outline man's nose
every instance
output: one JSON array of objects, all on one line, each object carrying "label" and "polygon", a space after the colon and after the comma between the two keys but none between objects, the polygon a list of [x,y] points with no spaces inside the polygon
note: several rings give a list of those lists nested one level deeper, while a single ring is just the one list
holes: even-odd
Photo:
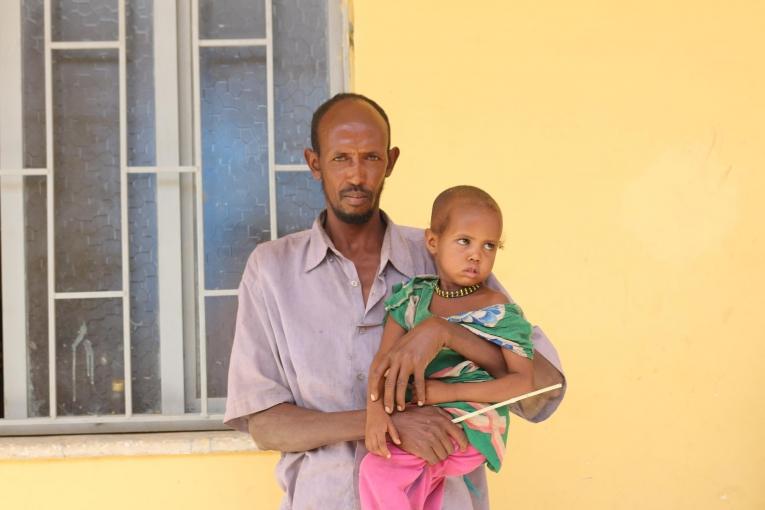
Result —
[{"label": "man's nose", "polygon": [[355,185],[359,185],[363,184],[366,180],[366,171],[364,167],[358,158],[353,158],[350,164],[347,169],[347,177],[349,182]]}]

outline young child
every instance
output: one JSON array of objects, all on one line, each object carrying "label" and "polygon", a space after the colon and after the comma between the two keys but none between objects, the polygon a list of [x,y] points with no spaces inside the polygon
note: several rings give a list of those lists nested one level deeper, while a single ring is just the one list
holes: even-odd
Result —
[{"label": "young child", "polygon": [[[502,217],[497,203],[483,190],[470,186],[457,186],[440,193],[433,205],[430,228],[425,231],[426,245],[436,264],[438,276],[420,276],[393,287],[393,293],[386,303],[387,316],[380,347],[375,359],[385,355],[406,332],[431,315],[440,316],[499,346],[507,371],[494,378],[484,369],[450,349],[442,349],[426,369],[425,395],[416,395],[416,401],[429,405],[439,405],[455,418],[530,391],[533,387],[531,328],[516,305],[508,303],[506,296],[485,286],[493,266],[497,249],[501,247]],[[508,428],[508,408],[502,407],[463,421],[462,425],[470,445],[464,453],[456,447],[448,458],[434,465],[402,450],[386,439],[387,434],[394,442],[400,442],[390,414],[395,409],[384,407],[380,388],[370,388],[368,393],[365,443],[370,453],[363,459],[360,469],[360,494],[362,509],[413,509],[436,510],[442,507],[444,477],[466,475],[485,462],[492,471],[499,470],[503,457]]]}]

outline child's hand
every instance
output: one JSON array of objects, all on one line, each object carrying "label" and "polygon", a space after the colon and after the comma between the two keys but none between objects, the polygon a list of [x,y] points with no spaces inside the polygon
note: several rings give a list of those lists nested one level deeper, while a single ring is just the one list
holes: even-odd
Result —
[{"label": "child's hand", "polygon": [[384,410],[381,401],[368,403],[366,416],[365,445],[369,452],[382,457],[390,458],[390,453],[387,447],[386,434],[390,436],[392,441],[396,444],[401,444],[401,440],[390,416]]}]

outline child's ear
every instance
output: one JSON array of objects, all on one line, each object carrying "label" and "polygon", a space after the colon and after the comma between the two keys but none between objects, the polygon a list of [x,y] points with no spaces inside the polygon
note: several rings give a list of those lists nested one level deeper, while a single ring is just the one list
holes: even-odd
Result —
[{"label": "child's ear", "polygon": [[426,247],[429,252],[431,256],[435,256],[437,252],[437,244],[438,238],[436,234],[429,228],[425,230],[425,241]]}]

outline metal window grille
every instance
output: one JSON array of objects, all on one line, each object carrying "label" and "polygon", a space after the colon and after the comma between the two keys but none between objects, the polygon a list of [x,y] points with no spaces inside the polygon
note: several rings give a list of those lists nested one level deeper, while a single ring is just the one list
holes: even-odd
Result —
[{"label": "metal window grille", "polygon": [[341,0],[177,0],[91,0],[21,0],[0,5],[0,181],[0,247],[2,258],[2,391],[4,395],[0,435],[219,428],[225,397],[225,373],[238,281],[248,252],[259,242],[307,227],[323,201],[299,155],[309,136],[310,112],[331,94],[347,89],[348,21],[346,7]]}]

